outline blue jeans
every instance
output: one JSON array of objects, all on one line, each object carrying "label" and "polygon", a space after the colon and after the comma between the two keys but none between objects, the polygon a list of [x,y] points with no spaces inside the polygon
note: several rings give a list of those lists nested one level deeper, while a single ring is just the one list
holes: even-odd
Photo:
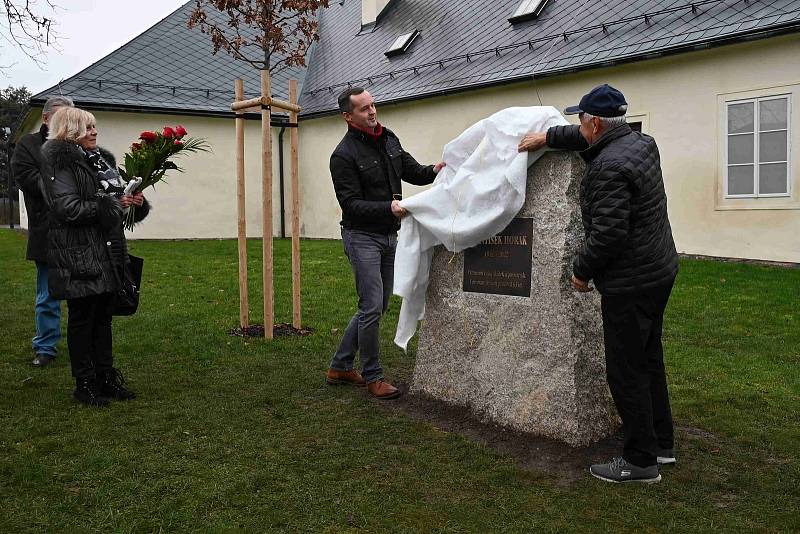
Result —
[{"label": "blue jeans", "polygon": [[37,275],[35,313],[36,335],[32,340],[33,351],[37,354],[55,356],[57,352],[56,346],[60,339],[61,335],[60,323],[61,311],[60,301],[52,298],[49,293],[48,282],[48,268],[47,263],[36,261]]},{"label": "blue jeans", "polygon": [[394,263],[397,238],[396,234],[384,235],[342,228],[342,234],[344,250],[350,262],[354,274],[358,300],[358,310],[349,322],[339,346],[330,363],[331,369],[345,371],[353,369],[356,352],[359,352],[363,378],[369,383],[384,379],[379,357],[380,348],[379,329],[381,316],[387,310],[393,286]]}]

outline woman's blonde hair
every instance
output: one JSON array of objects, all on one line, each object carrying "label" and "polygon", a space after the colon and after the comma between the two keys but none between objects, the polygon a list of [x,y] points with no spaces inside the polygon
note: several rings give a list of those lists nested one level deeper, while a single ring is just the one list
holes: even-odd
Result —
[{"label": "woman's blonde hair", "polygon": [[96,121],[94,115],[82,109],[73,107],[60,107],[53,115],[50,119],[48,124],[49,130],[48,139],[56,139],[66,141],[75,142],[84,137],[90,124],[95,124]]}]

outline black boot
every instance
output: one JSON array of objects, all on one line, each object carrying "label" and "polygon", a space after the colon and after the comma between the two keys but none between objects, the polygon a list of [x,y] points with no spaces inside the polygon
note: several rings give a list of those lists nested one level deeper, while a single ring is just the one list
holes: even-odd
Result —
[{"label": "black boot", "polygon": [[91,406],[107,406],[109,403],[109,399],[101,394],[94,377],[89,378],[76,378],[76,388],[73,395],[75,399],[84,404]]},{"label": "black boot", "polygon": [[101,395],[105,396],[111,399],[122,400],[131,400],[136,398],[136,394],[125,387],[125,380],[121,372],[117,368],[112,368],[98,374],[98,384]]}]

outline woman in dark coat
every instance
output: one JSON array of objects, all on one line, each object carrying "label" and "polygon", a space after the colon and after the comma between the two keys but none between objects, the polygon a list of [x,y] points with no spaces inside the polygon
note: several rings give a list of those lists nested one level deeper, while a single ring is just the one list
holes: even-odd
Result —
[{"label": "woman in dark coat", "polygon": [[110,182],[116,172],[98,152],[96,123],[93,114],[77,108],[61,108],[50,119],[49,139],[42,147],[44,162],[44,191],[52,215],[48,238],[49,290],[55,298],[67,300],[68,310],[67,342],[73,376],[76,381],[75,398],[85,404],[97,406],[108,405],[109,399],[128,400],[135,398],[135,394],[126,388],[122,374],[113,367],[111,298],[120,287],[122,268],[128,260],[122,221],[124,208],[135,204],[143,207],[135,212],[142,218],[149,210],[141,194],[118,198]]}]

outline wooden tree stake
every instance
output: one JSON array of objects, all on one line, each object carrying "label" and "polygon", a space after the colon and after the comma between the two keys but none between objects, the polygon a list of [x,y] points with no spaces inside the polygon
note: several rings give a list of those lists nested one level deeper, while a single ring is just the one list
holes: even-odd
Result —
[{"label": "wooden tree stake", "polygon": [[[292,286],[293,308],[293,319],[292,324],[294,328],[300,329],[302,324],[301,311],[301,272],[300,249],[300,210],[299,187],[298,132],[298,113],[292,110],[289,115],[289,121],[293,125],[290,129],[291,163],[292,224]],[[289,83],[289,98],[292,105],[297,105],[297,80],[292,79]]]},{"label": "wooden tree stake", "polygon": [[[273,282],[273,241],[272,206],[272,167],[271,132],[271,111],[269,107],[262,105],[261,113],[262,131],[262,229],[263,253],[262,257],[263,279],[264,314],[264,338],[273,339],[274,311]],[[261,70],[261,98],[271,97],[270,74],[268,70]]]},{"label": "wooden tree stake", "polygon": [[[238,226],[238,250],[239,272],[240,320],[240,325],[243,330],[249,325],[248,273],[247,258],[246,223],[245,178],[244,117],[238,114],[235,120],[236,136],[237,202]],[[244,87],[242,79],[235,79],[235,97],[238,102],[244,98]]]}]

